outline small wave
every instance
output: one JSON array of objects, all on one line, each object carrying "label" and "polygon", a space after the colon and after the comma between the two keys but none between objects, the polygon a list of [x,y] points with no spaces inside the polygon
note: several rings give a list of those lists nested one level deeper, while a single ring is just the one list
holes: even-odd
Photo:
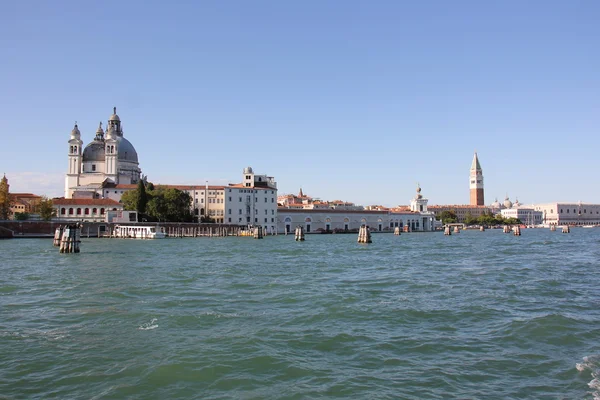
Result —
[{"label": "small wave", "polygon": [[600,400],[600,355],[593,355],[589,356],[583,357],[583,363],[576,363],[576,368],[579,372],[583,372],[590,371],[592,379],[588,384],[588,387],[593,390],[592,395],[595,400]]},{"label": "small wave", "polygon": [[239,314],[234,312],[232,313],[225,313],[210,311],[208,311],[204,313],[205,316],[209,316],[217,318],[236,318],[241,316]]},{"label": "small wave", "polygon": [[152,330],[157,328],[158,326],[158,324],[154,324],[158,321],[156,320],[158,319],[154,318],[149,322],[145,323],[138,327],[138,330]]}]

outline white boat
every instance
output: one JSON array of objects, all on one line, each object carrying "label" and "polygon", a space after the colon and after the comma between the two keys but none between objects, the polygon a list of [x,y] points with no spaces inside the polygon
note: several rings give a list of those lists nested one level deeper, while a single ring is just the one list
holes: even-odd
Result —
[{"label": "white boat", "polygon": [[149,239],[161,239],[166,237],[166,233],[165,233],[163,228],[156,226],[138,226],[116,225],[114,229],[114,237],[119,238]]}]

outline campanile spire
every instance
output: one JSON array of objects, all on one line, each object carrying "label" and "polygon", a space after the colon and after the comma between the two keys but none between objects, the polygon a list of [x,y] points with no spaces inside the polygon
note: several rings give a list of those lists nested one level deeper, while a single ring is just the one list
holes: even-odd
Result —
[{"label": "campanile spire", "polygon": [[484,205],[484,186],[482,170],[478,157],[477,152],[475,152],[472,162],[470,172],[470,205]]}]

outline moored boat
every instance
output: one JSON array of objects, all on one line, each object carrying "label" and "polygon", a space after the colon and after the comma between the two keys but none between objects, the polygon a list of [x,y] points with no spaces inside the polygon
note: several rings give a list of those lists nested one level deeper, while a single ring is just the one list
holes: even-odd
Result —
[{"label": "moored boat", "polygon": [[138,226],[116,225],[114,229],[114,237],[121,238],[148,239],[161,239],[166,237],[166,233],[165,233],[163,228],[156,226]]}]

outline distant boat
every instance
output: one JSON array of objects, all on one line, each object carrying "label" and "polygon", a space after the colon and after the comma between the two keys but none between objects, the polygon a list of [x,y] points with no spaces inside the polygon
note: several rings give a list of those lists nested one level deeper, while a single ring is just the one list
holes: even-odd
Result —
[{"label": "distant boat", "polygon": [[161,239],[166,237],[166,233],[164,232],[164,228],[160,228],[155,226],[132,226],[116,225],[114,229],[114,237],[121,238],[146,239]]}]

